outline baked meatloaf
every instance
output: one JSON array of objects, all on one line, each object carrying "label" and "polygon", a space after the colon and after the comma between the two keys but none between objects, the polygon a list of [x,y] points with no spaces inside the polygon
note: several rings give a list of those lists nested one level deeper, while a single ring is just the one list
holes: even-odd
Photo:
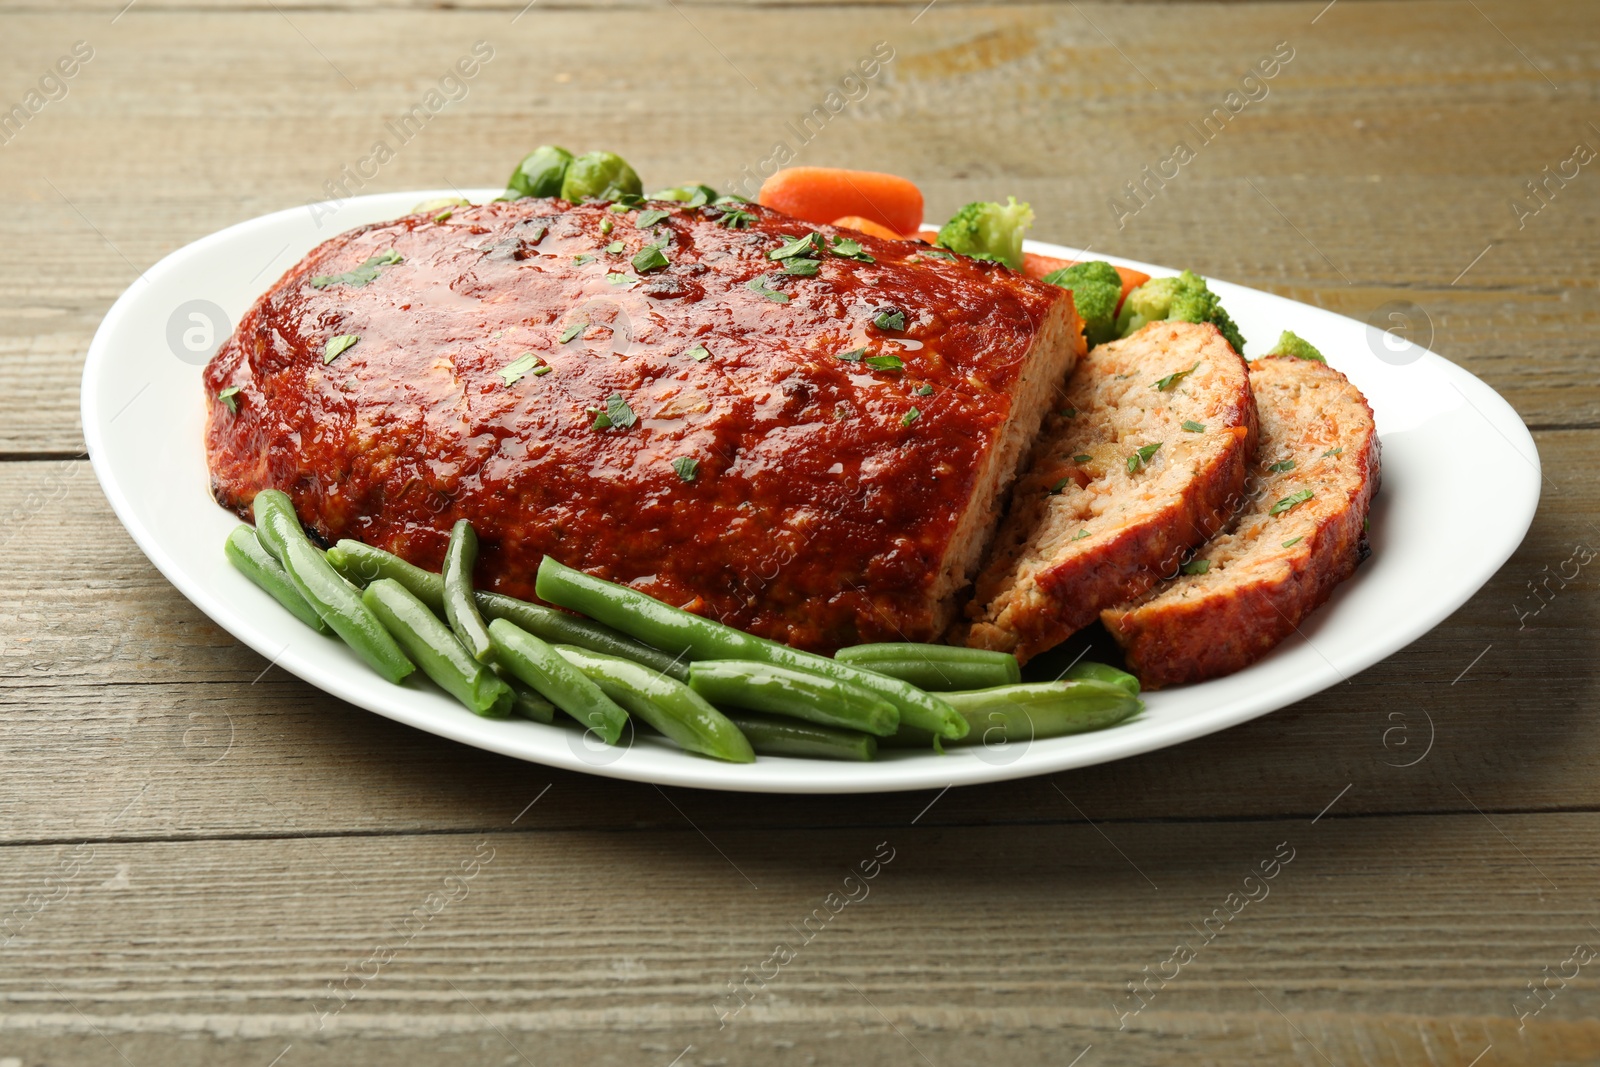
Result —
[{"label": "baked meatloaf", "polygon": [[[933,638],[946,628],[991,536],[1001,499],[1062,380],[1083,348],[1069,294],[987,262],[930,257],[923,246],[810,225],[757,206],[693,208],[667,202],[630,207],[531,199],[413,216],[344,233],[315,249],[257,302],[206,369],[209,461],[215,498],[244,515],[260,488],[286,490],[304,522],[325,540],[352,537],[437,568],[453,522],[470,518],[483,544],[476,578],[485,587],[528,598],[543,555],[765,636],[822,651],[863,640]],[[813,230],[836,240],[793,246]]]},{"label": "baked meatloaf", "polygon": [[1292,632],[1368,554],[1365,531],[1370,504],[1380,482],[1379,443],[1369,405],[1343,375],[1322,362],[1285,357],[1266,357],[1251,364],[1250,378],[1259,409],[1261,428],[1259,451],[1245,499],[1228,530],[1201,547],[1180,575],[1136,602],[1107,609],[1101,618],[1146,688],[1199,681],[1235,672],[1260,658]]},{"label": "baked meatloaf", "polygon": [[1013,652],[1023,660],[1052,647],[1094,620],[1102,609],[1139,594],[1170,572],[1189,549],[1210,537],[1232,513],[1242,491],[1256,436],[1256,411],[1245,364],[1214,326],[1164,321],[1151,324],[1128,338],[1098,346],[1082,360],[1035,448],[1030,467],[1013,490],[1010,508],[967,610],[971,623],[962,637],[968,645]]}]

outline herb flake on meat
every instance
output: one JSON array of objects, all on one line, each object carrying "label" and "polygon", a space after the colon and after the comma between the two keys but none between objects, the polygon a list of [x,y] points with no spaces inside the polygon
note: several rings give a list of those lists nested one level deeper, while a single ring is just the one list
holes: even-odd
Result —
[{"label": "herb flake on meat", "polygon": [[359,288],[371,283],[379,276],[382,267],[397,264],[403,261],[403,257],[393,248],[369,258],[352,270],[334,275],[321,275],[313,277],[309,284],[314,288],[321,289],[341,284]]},{"label": "herb flake on meat", "polygon": [[231,413],[237,414],[238,410],[238,405],[236,397],[240,391],[240,387],[236,386],[230,386],[218,392],[217,399],[223,403]]},{"label": "herb flake on meat", "polygon": [[770,300],[779,303],[787,303],[791,299],[789,295],[773,289],[768,285],[769,275],[763,274],[746,283],[746,287]]},{"label": "herb flake on meat", "polygon": [[346,334],[333,337],[325,345],[323,360],[324,365],[330,364],[341,354],[357,343],[360,339],[359,335]]},{"label": "herb flake on meat", "polygon": [[1163,445],[1160,441],[1139,448],[1129,455],[1127,462],[1127,473],[1132,474],[1148,466],[1149,462]]},{"label": "herb flake on meat", "polygon": [[1168,391],[1178,382],[1194,372],[1201,364],[1197,360],[1190,368],[1174,372],[1154,382],[1152,387],[1159,391]]},{"label": "herb flake on meat", "polygon": [[699,464],[697,459],[690,457],[679,457],[671,461],[671,465],[681,480],[685,482],[692,482],[696,480]]},{"label": "herb flake on meat", "polygon": [[873,324],[879,329],[885,331],[903,331],[905,327],[905,317],[902,311],[893,307],[885,307],[880,309],[873,319]]},{"label": "herb flake on meat", "polygon": [[507,388],[513,385],[534,370],[538,363],[538,357],[530,352],[522,355],[505,367],[497,371]]},{"label": "herb flake on meat", "polygon": [[864,361],[869,368],[882,371],[898,371],[903,369],[903,362],[899,356],[893,355],[868,356]]},{"label": "herb flake on meat", "polygon": [[1189,432],[1199,433],[1203,433],[1206,429],[1205,425],[1192,420],[1186,420],[1182,425],[1182,429]]},{"label": "herb flake on meat", "polygon": [[1268,514],[1274,516],[1290,511],[1301,504],[1312,499],[1314,495],[1314,491],[1310,489],[1303,489],[1281,499],[1273,505]]}]

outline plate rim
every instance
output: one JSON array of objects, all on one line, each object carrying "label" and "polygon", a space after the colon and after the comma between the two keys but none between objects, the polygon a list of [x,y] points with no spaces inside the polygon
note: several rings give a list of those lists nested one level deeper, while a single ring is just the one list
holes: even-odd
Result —
[{"label": "plate rim", "polygon": [[[386,693],[377,674],[332,675],[273,646],[265,632],[193,577],[142,520],[108,460],[98,389],[117,328],[143,296],[141,290],[192,257],[258,229],[269,230],[295,214],[318,206],[343,208],[463,194],[453,189],[390,192],[287,208],[238,222],[180,247],[144,271],[110,306],[89,344],[80,385],[80,419],[91,467],[114,513],[152,564],[186,599],[230,635],[309,684],[353,705],[435,735],[524,761],[622,780],[723,791],[792,794],[837,794],[893,792],[998,782],[1090,766],[1153,752],[1231,728],[1289,706],[1337,683],[1343,676],[1336,667],[1307,672],[1296,684],[1279,685],[1227,706],[1165,725],[1161,730],[1129,737],[1109,730],[1071,736],[1073,744],[1001,765],[973,759],[903,758],[861,765],[767,758],[749,765],[724,764],[675,750],[664,768],[618,758],[600,765],[581,758],[571,745],[529,747],[517,734],[483,730],[485,721],[461,709],[460,718],[404,708],[380,698]],[[1355,654],[1350,672],[1365,670],[1418,640],[1476,595],[1525,540],[1542,494],[1542,461],[1527,425],[1507,400],[1480,378],[1430,349],[1413,346],[1463,397],[1532,466],[1534,475],[1520,496],[1503,504],[1516,509],[1507,528],[1516,530],[1491,552],[1475,558],[1475,572],[1426,605],[1407,628],[1409,635],[1396,648],[1375,655]],[[828,776],[772,782],[756,777],[758,768],[790,763],[852,768],[864,779]],[[1308,309],[1372,329],[1357,319],[1265,291],[1213,278],[1218,285]],[[1061,258],[1083,258],[1082,249],[1029,239],[1027,250]],[[1154,274],[1176,273],[1176,269],[1095,251],[1094,257]],[[473,189],[464,194],[476,202],[498,195],[500,190]],[[327,241],[354,226],[318,238]]]}]

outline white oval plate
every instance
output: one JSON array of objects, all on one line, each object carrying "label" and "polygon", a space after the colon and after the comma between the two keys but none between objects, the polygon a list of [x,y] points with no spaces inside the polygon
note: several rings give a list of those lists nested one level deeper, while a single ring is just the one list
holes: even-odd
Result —
[{"label": "white oval plate", "polygon": [[[1349,318],[1248,288],[1212,281],[1257,354],[1268,350],[1282,329],[1293,329],[1316,346],[1368,396],[1382,441],[1382,487],[1371,517],[1372,556],[1294,636],[1259,663],[1226,678],[1149,694],[1145,713],[1112,729],[1076,736],[932,753],[896,751],[869,765],[763,757],[751,765],[730,765],[683,753],[662,740],[642,737],[629,747],[593,749],[576,730],[521,721],[492,721],[476,717],[424,681],[395,686],[376,676],[338,641],[309,631],[226,563],[222,543],[238,520],[211,500],[203,442],[202,364],[257,297],[316,244],[348,228],[398,217],[424,199],[461,194],[449,190],[376,195],[286,210],[228,228],[175,252],[150,269],[111,308],[89,348],[82,389],[82,422],[95,472],[117,515],[158,569],[208,616],[270,661],[341,699],[431,733],[525,760],[613,777],[690,787],[769,792],[868,792],[991,782],[1095,764],[1173,745],[1245,722],[1345,680],[1415,640],[1459,607],[1492,576],[1525,536],[1540,496],[1540,461],[1532,438],[1513,409],[1483,382],[1433,352]],[[1032,251],[1076,259],[1074,250],[1030,241]],[[1113,260],[1160,276],[1175,270],[1126,260]],[[485,201],[500,190],[479,190],[467,195]]]}]

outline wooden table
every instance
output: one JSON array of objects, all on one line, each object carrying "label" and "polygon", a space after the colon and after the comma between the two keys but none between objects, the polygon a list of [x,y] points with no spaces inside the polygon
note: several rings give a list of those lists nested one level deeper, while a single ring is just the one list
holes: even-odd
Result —
[{"label": "wooden table", "polygon": [[[1599,546],[1600,414],[1596,164],[1527,192],[1600,136],[1595,98],[1600,36],[1592,4],[1492,1],[1176,5],[891,3],[820,4],[422,3],[81,0],[70,7],[4,0],[0,109],[10,109],[83,40],[93,57],[44,91],[0,151],[0,458],[0,1065],[701,1064],[1589,1064],[1600,1060],[1600,948],[1596,570],[1563,563]],[[920,180],[937,219],[967,200],[1014,194],[1034,203],[1040,237],[1188,267],[1364,318],[1382,313],[1504,393],[1533,429],[1545,467],[1544,503],[1522,548],[1478,596],[1430,635],[1345,685],[1238,729],[1136,760],[986,788],[867,797],[749,797],[656,788],[552,771],[447,743],[342,704],[273,668],[205,619],[151,568],[113,517],[83,457],[77,389],[85,346],[113,298],[167,252],[235,221],[316,199],[342,179],[350,192],[497,184],[520,153],[542,141],[622,151],[653,184],[698,177],[721,185],[762,161],[820,106],[798,160],[894,170]],[[1236,90],[1244,101],[1189,164],[1137,206],[1124,194]],[[830,912],[849,867],[887,855],[865,898]],[[427,96],[479,40],[494,50],[476,75]],[[873,79],[843,81],[879,41],[894,52]],[[402,142],[385,123],[421,104],[427,118]],[[1256,62],[1287,48],[1271,80],[1244,80]],[[382,138],[394,158],[357,170]],[[1278,855],[1271,882],[1244,881]]]}]

